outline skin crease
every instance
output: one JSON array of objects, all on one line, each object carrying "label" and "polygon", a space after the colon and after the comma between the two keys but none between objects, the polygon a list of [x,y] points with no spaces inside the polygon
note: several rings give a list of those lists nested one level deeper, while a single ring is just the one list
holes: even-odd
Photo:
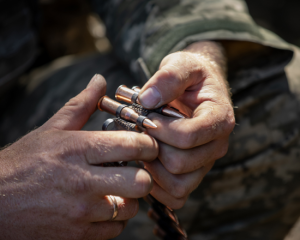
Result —
[{"label": "skin crease", "polygon": [[[156,199],[174,209],[182,208],[190,193],[197,188],[206,174],[213,166],[215,161],[226,154],[228,147],[228,138],[235,125],[235,119],[226,76],[226,60],[224,56],[222,47],[218,44],[213,42],[198,42],[190,45],[181,52],[172,53],[163,59],[159,69],[140,91],[139,99],[142,105],[147,108],[155,108],[169,103],[192,118],[184,119],[175,119],[152,113],[148,117],[157,125],[158,129],[148,129],[147,133],[157,139],[160,149],[158,159],[151,162],[145,163],[145,168],[152,174],[154,181],[154,186],[151,193]],[[160,99],[156,105],[149,106],[143,97],[143,92],[152,87],[160,93]]]},{"label": "skin crease", "polygon": [[[84,91],[70,101],[44,125],[28,134],[0,152],[1,167],[0,172],[0,234],[3,239],[109,239],[119,235],[125,226],[127,220],[137,214],[138,206],[136,198],[142,197],[149,193],[163,203],[174,209],[182,207],[189,195],[200,183],[215,161],[226,153],[228,145],[228,137],[235,124],[233,111],[225,77],[223,55],[218,44],[211,42],[200,42],[191,45],[184,51],[168,55],[162,62],[159,70],[142,89],[141,94],[148,88],[154,86],[162,95],[157,107],[169,102],[182,111],[190,115],[191,119],[174,119],[155,114],[148,115],[159,128],[154,130],[148,129],[148,135],[128,132],[89,132],[79,131],[94,111],[98,99],[105,94],[105,80],[100,75],[96,75]],[[105,162],[143,160],[147,171],[130,167],[118,168],[102,168],[95,165]],[[106,195],[118,195],[119,213],[115,221],[110,221],[112,214],[112,204]]]},{"label": "skin crease", "polygon": [[[153,184],[152,178],[147,171],[131,167],[117,168],[95,166],[103,162],[128,161],[142,159],[146,162],[156,159],[158,155],[158,143],[148,135],[124,131],[114,132],[90,132],[78,131],[84,124],[95,110],[98,99],[105,94],[106,82],[102,76],[96,75],[85,90],[71,100],[55,115],[41,127],[33,131],[0,152],[1,167],[0,172],[0,239],[93,239],[109,239],[118,236],[124,228],[128,219],[132,218],[138,212],[138,203],[137,199],[148,194],[152,188]],[[115,195],[118,203],[119,212],[115,221],[110,221],[113,213],[113,204],[107,195]]]}]

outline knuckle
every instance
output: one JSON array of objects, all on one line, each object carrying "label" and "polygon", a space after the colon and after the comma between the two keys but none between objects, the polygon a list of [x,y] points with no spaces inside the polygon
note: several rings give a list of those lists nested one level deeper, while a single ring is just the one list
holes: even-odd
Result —
[{"label": "knuckle", "polygon": [[235,120],[234,113],[232,113],[229,117],[228,124],[228,128],[230,132],[234,129],[236,123]]},{"label": "knuckle", "polygon": [[166,167],[167,171],[173,174],[179,174],[183,173],[185,165],[185,160],[180,158],[181,157],[175,157],[171,159],[170,159],[166,165]]},{"label": "knuckle", "polygon": [[116,221],[115,220],[113,229],[112,234],[112,236],[108,238],[111,239],[109,238],[114,238],[120,235],[124,229],[125,228],[125,224],[124,221]]},{"label": "knuckle", "polygon": [[[85,112],[89,111],[88,110],[85,100],[81,97],[77,96],[72,98],[66,103],[65,104],[63,108],[61,108],[65,111],[61,112],[61,111],[58,112],[59,114],[68,115],[69,113],[79,109]],[[86,89],[82,91],[82,93],[88,90],[86,90]]]},{"label": "knuckle", "polygon": [[138,213],[139,205],[138,200],[136,199],[130,198],[132,199],[123,199],[123,202],[118,202],[118,208],[119,212],[122,212],[122,218],[127,220],[132,218]]},{"label": "knuckle", "polygon": [[220,144],[222,145],[220,146],[218,151],[216,153],[216,159],[217,159],[221,158],[225,156],[228,150],[228,144],[229,146],[228,142],[224,144]]},{"label": "knuckle", "polygon": [[186,201],[185,199],[176,199],[176,200],[171,202],[170,205],[168,202],[168,206],[173,209],[179,209],[183,207]]},{"label": "knuckle", "polygon": [[222,129],[224,133],[229,134],[232,132],[235,126],[235,119],[233,110],[230,104],[229,108],[231,108],[228,111],[226,118],[224,120],[223,129]]},{"label": "knuckle", "polygon": [[126,225],[125,222],[127,221],[112,221],[110,222],[100,222],[94,223],[94,228],[91,228],[91,231],[82,238],[79,239],[90,239],[97,240],[112,239],[120,235],[124,229]]},{"label": "knuckle", "polygon": [[181,84],[183,80],[183,78],[180,72],[175,66],[171,65],[166,65],[166,66],[162,68],[160,74],[161,72],[161,78],[165,83],[166,84],[172,83],[173,84]]},{"label": "knuckle", "polygon": [[72,182],[74,192],[77,193],[83,193],[87,191],[89,187],[88,186],[85,182],[79,179],[73,180],[73,184]]},{"label": "knuckle", "polygon": [[[74,97],[70,99],[65,105],[65,107],[75,107],[82,106],[83,104],[83,103],[78,97]],[[85,91],[87,90],[82,90]]]},{"label": "knuckle", "polygon": [[178,184],[175,184],[172,190],[171,195],[175,198],[179,199],[184,198],[189,194],[189,190],[188,189],[185,185],[181,183],[176,183]]},{"label": "knuckle", "polygon": [[111,239],[116,237],[121,234],[125,226],[124,221],[113,221],[109,222],[93,222],[92,225],[90,223],[83,234],[70,239],[85,239],[85,240],[89,239],[98,240]]},{"label": "knuckle", "polygon": [[[137,199],[131,199],[131,204],[130,202],[131,207],[129,208],[128,206],[127,209],[129,209],[128,212],[128,214],[126,214],[126,219],[130,219],[134,217],[138,212],[139,208],[139,204]],[[122,206],[125,208],[125,205]]]},{"label": "knuckle", "polygon": [[141,197],[145,196],[149,193],[151,189],[153,184],[153,180],[151,176],[146,170],[142,169],[137,169],[135,174],[135,178],[134,191],[137,195]]},{"label": "knuckle", "polygon": [[78,203],[78,204],[73,205],[71,210],[69,212],[69,216],[71,220],[75,221],[79,221],[85,218],[89,215],[89,209],[86,205],[82,203]]},{"label": "knuckle", "polygon": [[194,130],[191,126],[187,125],[186,128],[185,132],[180,133],[180,137],[181,135],[179,142],[179,146],[177,146],[181,149],[189,149],[193,147],[197,141],[197,137],[196,130]]},{"label": "knuckle", "polygon": [[87,174],[83,172],[81,172],[81,173],[77,175],[77,174],[73,177],[68,179],[70,185],[70,189],[72,189],[74,193],[79,194],[85,194],[92,191],[92,183],[88,176],[86,176]]},{"label": "knuckle", "polygon": [[140,146],[138,139],[137,139],[135,134],[129,132],[125,132],[127,133],[124,133],[124,138],[122,143],[122,147],[126,149],[126,158],[131,159],[138,159],[142,154],[142,149]]},{"label": "knuckle", "polygon": [[86,234],[89,230],[89,226],[83,226],[82,224],[78,225],[80,224],[74,224],[71,230],[72,231],[69,231],[68,239],[83,239],[86,235]]},{"label": "knuckle", "polygon": [[175,53],[171,53],[173,54],[170,54],[164,57],[161,62],[159,68],[159,70],[165,66],[172,58],[172,55]]},{"label": "knuckle", "polygon": [[173,61],[177,61],[175,60],[180,59],[180,56],[184,53],[180,52],[174,52],[176,53],[172,53],[164,57],[162,61],[161,62],[159,69],[162,69],[164,66]]},{"label": "knuckle", "polygon": [[146,181],[139,181],[139,183],[135,185],[135,191],[141,196],[146,196],[150,191],[150,185],[149,181],[145,180]]}]

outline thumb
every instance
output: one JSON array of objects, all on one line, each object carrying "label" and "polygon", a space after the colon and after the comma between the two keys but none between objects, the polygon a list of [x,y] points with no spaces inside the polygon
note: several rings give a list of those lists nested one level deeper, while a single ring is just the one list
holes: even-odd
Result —
[{"label": "thumb", "polygon": [[139,94],[139,101],[142,106],[148,109],[156,108],[171,102],[177,98],[185,92],[185,90],[195,82],[195,70],[198,69],[196,65],[198,61],[192,61],[195,59],[191,59],[190,53],[179,52],[168,55],[162,62],[160,68],[149,80],[142,89]]},{"label": "thumb", "polygon": [[71,99],[51,118],[42,126],[45,128],[53,128],[63,130],[80,130],[95,111],[96,109],[97,103],[100,98],[105,95],[106,89],[106,82],[104,78],[100,75],[96,74],[91,80],[85,89],[75,97]]}]

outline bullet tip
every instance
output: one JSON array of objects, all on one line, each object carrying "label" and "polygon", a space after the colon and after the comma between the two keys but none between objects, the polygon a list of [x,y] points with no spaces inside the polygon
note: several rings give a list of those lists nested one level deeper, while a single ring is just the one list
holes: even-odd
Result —
[{"label": "bullet tip", "polygon": [[155,129],[158,127],[149,119],[145,119],[143,122],[144,127],[149,128]]}]

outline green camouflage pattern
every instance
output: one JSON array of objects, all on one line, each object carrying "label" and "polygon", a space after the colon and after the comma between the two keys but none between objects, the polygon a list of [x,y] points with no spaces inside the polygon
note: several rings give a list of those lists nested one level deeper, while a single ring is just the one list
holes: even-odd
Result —
[{"label": "green camouflage pattern", "polygon": [[116,56],[129,66],[132,72],[137,72],[136,59],[143,58],[152,74],[157,70],[161,61],[167,54],[184,49],[188,45],[194,42],[204,40],[237,40],[255,42],[268,46],[289,51],[290,55],[282,61],[286,64],[291,60],[291,46],[274,34],[256,25],[250,16],[245,2],[241,0],[154,0],[116,0],[112,1],[108,0],[92,0],[95,11],[99,13],[106,25],[107,29],[107,34],[115,50]]},{"label": "green camouflage pattern", "polygon": [[[263,58],[243,64],[238,68],[229,68],[228,80],[232,89],[237,124],[230,138],[230,143],[227,155],[218,161],[199,186],[191,195],[184,207],[177,212],[191,240],[250,240],[254,239],[265,240],[278,240],[284,237],[300,215],[300,106],[300,50],[292,47],[273,34],[257,26],[249,16],[245,2],[238,0],[175,0],[171,1],[117,0],[95,1],[95,9],[104,20],[118,60],[112,55],[95,55],[87,57],[42,79],[33,79],[26,96],[21,96],[13,108],[0,118],[0,145],[14,141],[36,126],[40,126],[71,98],[85,88],[90,78],[96,73],[104,75],[108,82],[108,95],[113,97],[116,87],[122,84],[129,86],[138,85],[142,86],[144,82],[132,77],[136,71],[135,60],[142,56],[151,72],[155,72],[162,58],[171,52],[183,49],[187,45],[198,40],[235,40],[256,42],[269,47],[270,51]],[[157,239],[152,233],[153,223],[147,218],[147,204],[141,201],[139,214],[130,221],[124,232],[115,240],[148,240]],[[83,129],[88,130],[100,130],[103,122],[110,115],[96,112]],[[286,67],[292,56],[292,49],[296,52],[292,64]],[[120,59],[132,71],[130,72],[119,63]],[[21,124],[18,119],[24,119]]]},{"label": "green camouflage pattern", "polygon": [[[177,212],[191,239],[232,239],[236,240],[245,239],[283,239],[300,214],[300,190],[299,186],[300,178],[299,102],[300,98],[299,70],[300,52],[296,49],[296,62],[279,74],[275,71],[275,75],[249,85],[244,83],[237,86],[244,86],[239,90],[233,89],[233,95],[237,124],[230,138],[230,146],[227,155],[218,161],[199,186],[191,195],[184,207]],[[109,96],[113,97],[116,87],[122,84],[129,86],[140,84],[124,69],[112,55],[93,55],[77,62],[52,74],[48,77],[39,81],[17,105],[0,120],[1,146],[16,139],[35,127],[42,124],[70,98],[85,88],[89,80],[95,72],[101,73],[106,77],[108,84],[107,92]],[[156,239],[152,233],[154,223],[146,216],[148,205],[141,200],[139,214],[130,221],[124,232],[115,239],[130,240],[145,240]],[[83,129],[88,130],[100,130],[103,122],[109,115],[98,111],[90,119]],[[244,68],[244,79],[239,80],[246,82],[247,76]],[[249,78],[254,69],[249,68]],[[290,90],[289,85],[293,87],[294,94]],[[21,118],[25,120],[20,123]]]},{"label": "green camouflage pattern", "polygon": [[[236,73],[239,81],[237,84],[234,78],[228,79],[233,87],[233,102],[236,107],[235,112],[237,125],[230,137],[229,149],[227,155],[221,159],[219,159],[200,185],[191,195],[184,207],[176,212],[188,233],[191,240],[240,240],[265,239],[282,240],[300,216],[300,119],[300,71],[298,67],[300,60],[300,52],[297,48],[294,62],[285,69],[269,69],[271,76],[267,74],[267,69],[263,69],[264,73],[258,74],[266,78],[261,78],[253,83],[253,72],[259,73],[251,68],[243,69],[243,74]],[[116,239],[140,239],[144,240],[157,239],[151,235],[151,223],[146,216],[147,205],[141,204],[142,212],[128,223],[127,229]]]}]

